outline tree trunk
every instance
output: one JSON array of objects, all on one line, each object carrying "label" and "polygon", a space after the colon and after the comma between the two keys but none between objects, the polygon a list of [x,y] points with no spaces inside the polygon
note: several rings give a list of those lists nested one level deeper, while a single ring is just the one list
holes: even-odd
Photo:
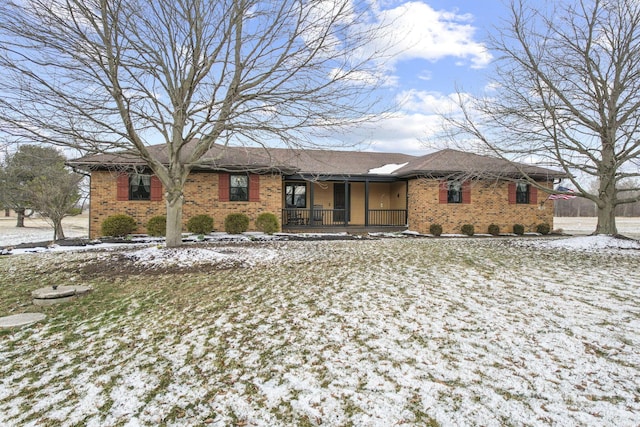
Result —
[{"label": "tree trunk", "polygon": [[3,216],[7,217],[10,217],[10,210],[9,208],[5,208],[5,215]]},{"label": "tree trunk", "polygon": [[615,176],[602,176],[601,174],[599,189],[599,201],[597,204],[597,216],[598,220],[595,232],[594,234],[614,235],[617,234],[617,230],[615,216],[615,200],[617,195],[615,185]]},{"label": "tree trunk", "polygon": [[61,219],[57,219],[59,220],[54,220],[54,235],[53,239],[55,243],[58,240],[63,240],[66,238],[65,237],[62,225]]},{"label": "tree trunk", "polygon": [[183,203],[182,191],[167,191],[166,195],[167,199],[166,204],[166,247],[171,248],[176,247],[180,247],[182,243],[182,225]]},{"label": "tree trunk", "polygon": [[15,209],[15,211],[17,215],[17,223],[16,227],[24,227],[25,209],[23,208],[17,208],[19,209]]}]

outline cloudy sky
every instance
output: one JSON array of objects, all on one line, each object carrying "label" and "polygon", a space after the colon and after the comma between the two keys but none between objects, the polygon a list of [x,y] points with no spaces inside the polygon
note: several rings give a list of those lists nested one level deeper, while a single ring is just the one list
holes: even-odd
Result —
[{"label": "cloudy sky", "polygon": [[462,0],[433,0],[409,1],[379,0],[383,13],[397,17],[396,29],[403,44],[392,62],[389,72],[392,83],[388,88],[388,96],[396,100],[400,108],[392,118],[359,129],[351,135],[355,140],[364,141],[368,150],[425,154],[428,150],[430,129],[439,129],[435,112],[444,110],[457,88],[466,92],[479,93],[485,88],[493,56],[484,43],[489,32],[496,26],[501,25],[501,20],[507,13],[505,5],[499,0],[466,1]]}]

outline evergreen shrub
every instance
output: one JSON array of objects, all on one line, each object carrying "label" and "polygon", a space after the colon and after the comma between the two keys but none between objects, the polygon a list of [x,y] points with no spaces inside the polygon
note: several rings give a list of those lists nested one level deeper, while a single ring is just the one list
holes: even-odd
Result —
[{"label": "evergreen shrub", "polygon": [[469,236],[473,236],[475,232],[475,229],[473,224],[464,224],[461,228],[461,232],[466,235]]},{"label": "evergreen shrub", "polygon": [[520,224],[515,224],[513,227],[513,233],[517,235],[523,235],[524,233],[524,225]]},{"label": "evergreen shrub", "polygon": [[541,223],[537,225],[536,230],[539,233],[543,235],[547,235],[551,231],[550,229],[550,225],[547,223]]},{"label": "evergreen shrub", "polygon": [[442,233],[442,226],[439,224],[435,224],[435,223],[430,225],[429,230],[430,234],[434,235],[435,236],[440,236]]},{"label": "evergreen shrub", "polygon": [[272,213],[261,213],[257,218],[255,222],[256,229],[263,232],[267,234],[272,234],[279,231],[279,226],[277,217]]},{"label": "evergreen shrub", "polygon": [[205,235],[211,233],[213,230],[213,223],[214,221],[212,217],[206,214],[201,214],[190,218],[187,223],[187,230],[192,233],[200,235]]},{"label": "evergreen shrub", "polygon": [[224,224],[225,232],[231,234],[240,234],[248,230],[249,222],[249,217],[242,213],[233,213],[228,215],[225,219]]},{"label": "evergreen shrub", "polygon": [[125,214],[117,214],[107,217],[102,223],[101,230],[103,236],[118,237],[123,237],[131,233],[136,230],[137,224],[134,218]]},{"label": "evergreen shrub", "polygon": [[161,237],[166,236],[166,216],[162,215],[152,217],[146,224],[147,234],[150,236],[157,237]]},{"label": "evergreen shrub", "polygon": [[490,224],[488,227],[488,233],[494,236],[498,236],[500,233],[500,227],[496,224]]}]

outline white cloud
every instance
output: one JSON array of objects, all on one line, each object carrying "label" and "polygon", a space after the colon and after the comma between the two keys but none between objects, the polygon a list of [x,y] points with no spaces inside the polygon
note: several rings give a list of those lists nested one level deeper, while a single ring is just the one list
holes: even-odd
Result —
[{"label": "white cloud", "polygon": [[391,45],[396,52],[390,52],[393,62],[415,58],[435,61],[448,57],[460,58],[460,65],[466,65],[470,63],[472,68],[483,68],[491,61],[492,57],[484,44],[474,40],[476,28],[472,24],[472,14],[460,14],[454,11],[436,10],[424,2],[418,1],[413,1],[399,5],[394,8],[380,11],[378,16],[382,22],[390,26],[391,31],[386,35],[387,39],[381,42],[385,45]]},{"label": "white cloud", "polygon": [[400,108],[405,111],[426,113],[433,114],[437,114],[446,113],[457,109],[456,102],[457,94],[444,95],[438,92],[411,89],[402,92],[397,95],[396,101]]}]

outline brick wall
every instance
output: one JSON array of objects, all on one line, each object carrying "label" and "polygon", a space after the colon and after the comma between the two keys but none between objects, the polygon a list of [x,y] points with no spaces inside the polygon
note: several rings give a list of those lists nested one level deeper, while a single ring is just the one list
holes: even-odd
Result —
[{"label": "brick wall", "polygon": [[[219,202],[218,197],[218,173],[192,172],[187,180],[184,191],[185,201],[183,208],[183,230],[186,230],[186,222],[193,216],[201,214],[211,215],[214,219],[214,226],[216,230],[224,230],[224,218],[231,213],[246,213],[250,219],[250,229],[254,229],[254,221],[260,213],[267,212],[275,214],[280,222],[282,198],[282,181],[280,175],[260,175],[260,202]],[[132,216],[138,223],[137,233],[146,233],[145,223],[153,216],[166,214],[166,205],[164,199],[160,201],[117,201],[117,173],[105,171],[94,171],[91,175],[91,201],[90,224],[90,238],[98,238],[101,233],[101,224],[108,216],[116,214],[126,214]]]},{"label": "brick wall", "polygon": [[[508,193],[508,182],[484,181],[471,181],[471,204],[439,204],[439,180],[415,179],[409,182],[408,193],[408,221],[410,230],[422,233],[429,233],[430,224],[436,223],[442,225],[444,233],[460,233],[462,224],[469,223],[475,225],[475,233],[487,233],[488,226],[493,223],[497,224],[502,232],[513,232],[513,224],[521,224],[525,226],[525,231],[535,231],[537,224],[548,223],[553,229],[553,201],[546,200],[547,194],[538,190],[538,199],[536,204],[509,204]],[[549,182],[547,186],[553,185]]]}]

